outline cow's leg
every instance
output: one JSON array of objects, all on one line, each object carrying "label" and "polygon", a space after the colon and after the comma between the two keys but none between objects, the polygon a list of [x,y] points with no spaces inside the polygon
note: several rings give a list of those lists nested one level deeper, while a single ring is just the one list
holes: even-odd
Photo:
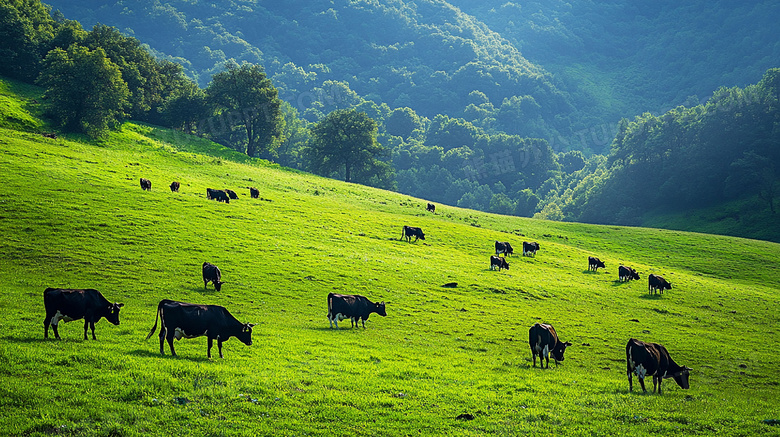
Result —
[{"label": "cow's leg", "polygon": [[207,286],[208,280],[205,280],[204,278],[204,290],[207,290]]},{"label": "cow's leg", "polygon": [[645,387],[644,381],[644,377],[642,377],[638,376],[638,379],[642,388],[643,392],[646,393],[647,391]]},{"label": "cow's leg", "polygon": [[629,391],[631,392],[633,388],[633,382],[632,380],[633,372],[630,361],[627,358],[627,374],[629,385]]},{"label": "cow's leg", "polygon": [[164,345],[166,334],[166,328],[162,327],[159,334],[160,351],[161,355],[164,355]]},{"label": "cow's leg", "polygon": [[222,345],[223,342],[221,338],[219,338],[218,337],[217,342],[219,353],[220,358],[223,358]]},{"label": "cow's leg", "polygon": [[[213,343],[213,339],[210,337],[208,337],[207,340],[207,356],[210,360],[211,356],[211,351]],[[220,350],[220,357],[222,357],[221,348],[221,342],[219,342]]]},{"label": "cow's leg", "polygon": [[175,349],[174,346],[174,334],[175,333],[171,332],[165,336],[169,345],[171,351],[171,355],[175,357],[176,355]]},{"label": "cow's leg", "polygon": [[661,376],[653,375],[653,386],[654,384],[653,390],[654,394],[655,393],[657,389],[658,394],[661,394],[661,384],[662,380]]},{"label": "cow's leg", "polygon": [[363,328],[365,329],[365,319],[363,319],[361,318]]},{"label": "cow's leg", "polygon": [[89,323],[86,317],[85,316],[84,329],[84,340],[86,340],[88,339],[87,334]]},{"label": "cow's leg", "polygon": [[93,340],[96,340],[95,331],[95,321],[90,321],[90,327]]},{"label": "cow's leg", "polygon": [[533,350],[532,348],[532,355],[533,363],[533,367],[536,367],[536,355],[534,351]]},{"label": "cow's leg", "polygon": [[44,334],[44,338],[47,339],[48,338],[48,334],[51,318],[49,315],[50,314],[47,314],[44,320],[44,330],[45,328]]},{"label": "cow's leg", "polygon": [[61,340],[61,338],[58,331],[58,324],[53,324],[51,325],[56,339],[59,340]]}]

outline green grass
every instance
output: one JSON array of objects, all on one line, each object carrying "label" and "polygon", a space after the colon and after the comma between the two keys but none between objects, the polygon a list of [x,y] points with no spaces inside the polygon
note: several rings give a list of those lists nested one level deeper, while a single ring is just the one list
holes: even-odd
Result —
[{"label": "green grass", "polygon": [[[778,429],[762,421],[780,418],[777,356],[780,246],[773,243],[683,232],[538,221],[439,206],[435,216],[424,212],[424,200],[282,169],[259,160],[243,161],[218,145],[129,122],[104,140],[91,142],[79,137],[44,138],[39,134],[0,127],[0,221],[3,231],[0,247],[0,434],[101,436],[412,435],[777,435]],[[256,323],[250,348],[233,339],[224,344],[225,359],[207,359],[205,338],[177,341],[178,358],[160,356],[157,338],[143,340],[154,323],[156,304],[163,298],[225,306],[241,321]],[[109,300],[124,302],[120,327],[98,322],[97,341],[83,341],[81,321],[60,325],[63,341],[43,340],[43,290],[47,287],[98,288]],[[667,379],[663,396],[627,392],[624,346],[630,337],[664,343],[678,363],[694,368],[687,392]],[[366,328],[331,330],[325,317],[327,293],[356,293],[387,302],[388,318],[372,315]],[[560,367],[532,368],[527,329],[538,320],[554,324],[562,339],[574,342]],[[536,258],[510,257],[510,271],[488,271],[494,240],[541,242]],[[221,292],[203,289],[199,268],[204,260],[220,266],[225,283]],[[661,296],[647,296],[646,275],[661,272],[675,288]],[[206,200],[205,188],[234,188],[242,198],[228,205]],[[404,224],[423,227],[428,239],[410,244],[398,240]],[[618,264],[633,265],[643,277],[641,282],[617,283]],[[609,268],[596,274],[587,272],[587,255],[599,256]],[[138,178],[152,179],[153,192],[141,191]],[[262,200],[248,199],[248,186],[258,186]],[[175,179],[182,183],[181,193],[171,193],[166,186]],[[472,421],[455,420],[462,412],[475,415]],[[455,281],[459,288],[447,289],[440,285]]]}]

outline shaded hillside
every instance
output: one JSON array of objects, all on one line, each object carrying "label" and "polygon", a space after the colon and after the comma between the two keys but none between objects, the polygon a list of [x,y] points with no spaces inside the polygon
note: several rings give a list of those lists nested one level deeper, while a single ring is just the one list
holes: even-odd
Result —
[{"label": "shaded hillside", "polygon": [[440,113],[458,116],[474,101],[468,94],[477,91],[499,107],[505,98],[530,96],[535,100],[536,113],[525,113],[526,120],[515,120],[526,128],[520,134],[527,136],[547,136],[555,127],[557,119],[570,113],[572,107],[544,69],[527,61],[513,45],[478,21],[444,2],[395,0],[384,2],[291,1],[282,3],[219,1],[206,4],[183,1],[150,4],[144,1],[93,1],[75,2],[54,0],[51,5],[87,26],[98,22],[114,26],[141,39],[158,52],[181,60],[187,69],[204,87],[227,58],[263,64],[286,99],[303,111],[311,104],[313,88],[328,80],[345,81],[362,96],[395,107],[409,106],[422,115],[432,117]]},{"label": "shaded hillside", "polygon": [[568,87],[578,111],[597,110],[611,122],[648,111],[658,114],[678,105],[699,103],[719,87],[746,86],[757,81],[765,70],[775,67],[780,59],[780,39],[775,27],[780,20],[780,4],[774,1],[743,2],[730,0],[681,2],[671,1],[637,2],[551,1],[509,2],[501,0],[448,0],[454,5],[485,23],[494,31],[513,43],[529,59],[554,73]]}]

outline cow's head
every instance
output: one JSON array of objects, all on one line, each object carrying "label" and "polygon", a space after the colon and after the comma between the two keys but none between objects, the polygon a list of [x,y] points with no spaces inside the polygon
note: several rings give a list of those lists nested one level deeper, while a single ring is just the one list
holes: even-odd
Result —
[{"label": "cow's head", "polygon": [[502,268],[509,270],[509,263],[505,260],[507,259],[501,258],[501,264]]},{"label": "cow's head", "polygon": [[376,313],[382,316],[387,316],[386,311],[385,302],[380,302],[382,303],[375,303],[375,309]]},{"label": "cow's head", "polygon": [[212,283],[214,283],[215,289],[217,291],[221,291],[221,285],[226,282],[222,281],[216,281]]},{"label": "cow's head", "polygon": [[252,340],[251,336],[252,332],[252,328],[256,324],[247,323],[242,325],[240,333],[235,337],[248,346],[252,346]]},{"label": "cow's head", "polygon": [[560,361],[560,362],[564,361],[564,355],[566,348],[573,344],[569,342],[562,342],[558,341],[555,346],[551,352],[551,354],[555,361]]},{"label": "cow's head", "polygon": [[678,385],[683,389],[689,389],[689,374],[692,369],[686,366],[685,366],[683,370],[673,375],[673,378]]},{"label": "cow's head", "polygon": [[640,280],[640,276],[636,270],[632,269],[631,270],[631,275],[634,280]]},{"label": "cow's head", "polygon": [[422,240],[425,240],[425,236],[423,232],[422,231],[421,229],[419,232],[418,238]]},{"label": "cow's head", "polygon": [[107,310],[105,316],[106,320],[115,325],[120,325],[119,316],[120,309],[125,305],[122,303],[114,303],[108,305]]}]

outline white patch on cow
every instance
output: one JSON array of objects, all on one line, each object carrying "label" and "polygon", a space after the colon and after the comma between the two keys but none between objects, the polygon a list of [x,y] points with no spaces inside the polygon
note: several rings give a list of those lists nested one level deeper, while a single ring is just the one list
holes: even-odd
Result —
[{"label": "white patch on cow", "polygon": [[547,358],[549,354],[549,345],[545,345],[544,349],[543,349],[542,353],[545,358]]},{"label": "white patch on cow", "polygon": [[52,317],[50,325],[54,326],[58,326],[59,321],[68,322],[76,320],[72,318],[63,314],[58,310],[56,314]]},{"label": "white patch on cow", "polygon": [[638,378],[643,379],[644,379],[647,373],[647,371],[642,364],[636,365],[636,363],[632,362],[632,367],[634,367],[634,372],[637,376]]},{"label": "white patch on cow", "polygon": [[174,337],[176,340],[180,340],[182,338],[194,338],[207,334],[207,331],[202,334],[191,335],[186,333],[183,329],[177,327],[174,331]]}]

